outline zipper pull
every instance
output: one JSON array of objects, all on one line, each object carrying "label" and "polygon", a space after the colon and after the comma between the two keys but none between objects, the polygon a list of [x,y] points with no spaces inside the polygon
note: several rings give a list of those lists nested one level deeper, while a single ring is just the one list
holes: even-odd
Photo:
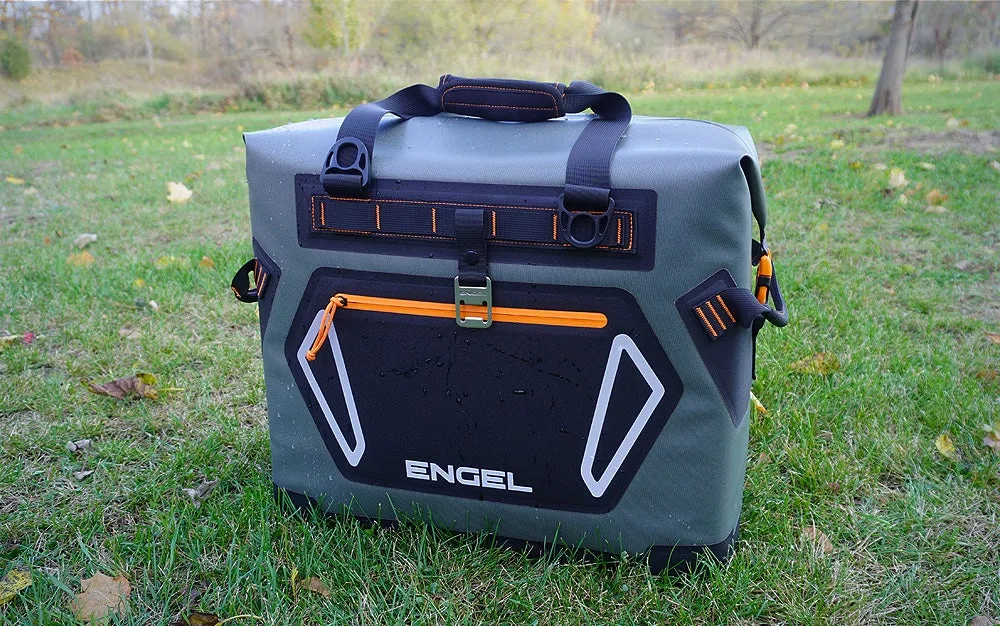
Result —
[{"label": "zipper pull", "polygon": [[326,308],[316,337],[311,347],[306,353],[306,358],[309,362],[314,361],[320,348],[327,339],[330,327],[331,327],[335,313],[338,307],[347,306],[347,298],[342,294],[335,294],[330,300]]}]

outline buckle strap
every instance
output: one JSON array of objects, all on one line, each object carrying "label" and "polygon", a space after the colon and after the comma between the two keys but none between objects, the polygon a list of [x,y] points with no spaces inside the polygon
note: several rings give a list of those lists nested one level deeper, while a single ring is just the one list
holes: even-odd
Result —
[{"label": "buckle strap", "polygon": [[[458,256],[458,272],[454,280],[456,322],[459,327],[484,329],[492,326],[492,284],[488,274],[488,245],[485,212],[482,208],[464,208],[455,210],[455,240]],[[484,317],[463,315],[462,305],[484,306],[487,310]]]},{"label": "buckle strap", "polygon": [[231,288],[237,300],[248,303],[253,303],[258,301],[268,283],[269,274],[256,258],[252,258],[243,265],[236,273],[231,282]]}]

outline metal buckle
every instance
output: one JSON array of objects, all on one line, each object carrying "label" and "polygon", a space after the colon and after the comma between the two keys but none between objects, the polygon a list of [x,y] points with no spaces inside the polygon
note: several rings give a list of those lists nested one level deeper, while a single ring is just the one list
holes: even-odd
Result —
[{"label": "metal buckle", "polygon": [[[460,279],[456,276],[454,280],[455,306],[455,314],[457,326],[465,328],[482,329],[491,327],[493,321],[492,302],[492,280],[487,276],[485,286],[460,285]],[[470,316],[462,317],[461,305],[486,306],[486,318]]]}]

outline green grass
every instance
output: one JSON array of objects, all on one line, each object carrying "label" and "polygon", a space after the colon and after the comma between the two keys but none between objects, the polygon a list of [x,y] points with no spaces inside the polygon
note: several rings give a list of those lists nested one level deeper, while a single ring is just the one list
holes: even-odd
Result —
[{"label": "green grass", "polygon": [[[236,619],[233,624],[434,623],[859,623],[966,624],[977,614],[1000,616],[1000,455],[982,444],[982,425],[1000,420],[1000,348],[985,333],[1000,333],[1000,175],[991,165],[1000,154],[983,148],[1000,126],[1000,82],[907,85],[906,117],[863,119],[870,89],[833,87],[690,91],[634,96],[637,113],[701,117],[749,126],[766,149],[764,176],[770,199],[770,238],[794,322],[787,329],[762,333],[755,392],[770,412],[754,417],[740,546],[734,560],[680,578],[652,577],[636,559],[607,565],[555,557],[535,559],[490,545],[488,540],[411,525],[397,529],[367,528],[352,520],[321,521],[284,512],[272,501],[264,393],[255,312],[229,296],[228,277],[251,254],[241,132],[337,111],[211,115],[27,129],[8,111],[0,146],[0,330],[41,335],[33,345],[12,344],[0,353],[0,574],[15,566],[32,570],[35,584],[0,609],[0,624],[71,624],[70,596],[93,571],[125,575],[134,586],[125,624],[166,624],[182,609],[261,617]],[[152,371],[166,390],[159,400],[119,402],[87,393],[80,381],[105,379]],[[789,364],[820,352],[834,353],[843,367],[829,375],[799,374]],[[91,267],[69,266],[75,235],[96,232]],[[324,580],[334,597],[291,591],[291,569]],[[197,508],[183,492],[206,478],[221,480],[215,492]],[[184,180],[195,194],[187,204],[168,204],[164,184]],[[948,432],[963,454],[958,462],[936,452],[934,439]],[[909,184],[889,197],[883,194],[891,168],[902,168]],[[829,537],[833,551],[819,551],[801,530],[813,524]],[[934,188],[947,196],[945,213],[927,213],[925,195]],[[84,455],[67,452],[65,442],[85,437],[95,442]],[[71,475],[83,467],[97,471],[82,482]],[[164,255],[184,260],[157,270]],[[214,260],[214,269],[198,266],[203,255]]]}]

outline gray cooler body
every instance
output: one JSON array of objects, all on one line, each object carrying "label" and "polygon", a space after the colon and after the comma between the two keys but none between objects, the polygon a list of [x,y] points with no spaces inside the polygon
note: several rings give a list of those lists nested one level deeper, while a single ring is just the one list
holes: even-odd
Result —
[{"label": "gray cooler body", "polygon": [[[528,542],[561,543],[606,552],[648,554],[655,569],[707,547],[720,556],[728,554],[738,529],[746,465],[753,339],[763,319],[740,295],[753,294],[752,264],[764,251],[751,240],[754,216],[763,227],[764,198],[754,145],[746,129],[687,119],[633,117],[610,160],[611,211],[594,246],[569,244],[559,198],[567,181],[567,157],[593,116],[575,115],[529,123],[506,123],[444,113],[431,117],[382,119],[370,158],[369,183],[362,193],[341,193],[325,188],[319,171],[344,119],[308,121],[245,135],[255,270],[250,277],[259,299],[274,486],[298,503],[383,521],[416,516],[461,532],[485,531]],[[482,290],[459,293],[458,277],[470,264],[490,281],[488,312]]]}]

